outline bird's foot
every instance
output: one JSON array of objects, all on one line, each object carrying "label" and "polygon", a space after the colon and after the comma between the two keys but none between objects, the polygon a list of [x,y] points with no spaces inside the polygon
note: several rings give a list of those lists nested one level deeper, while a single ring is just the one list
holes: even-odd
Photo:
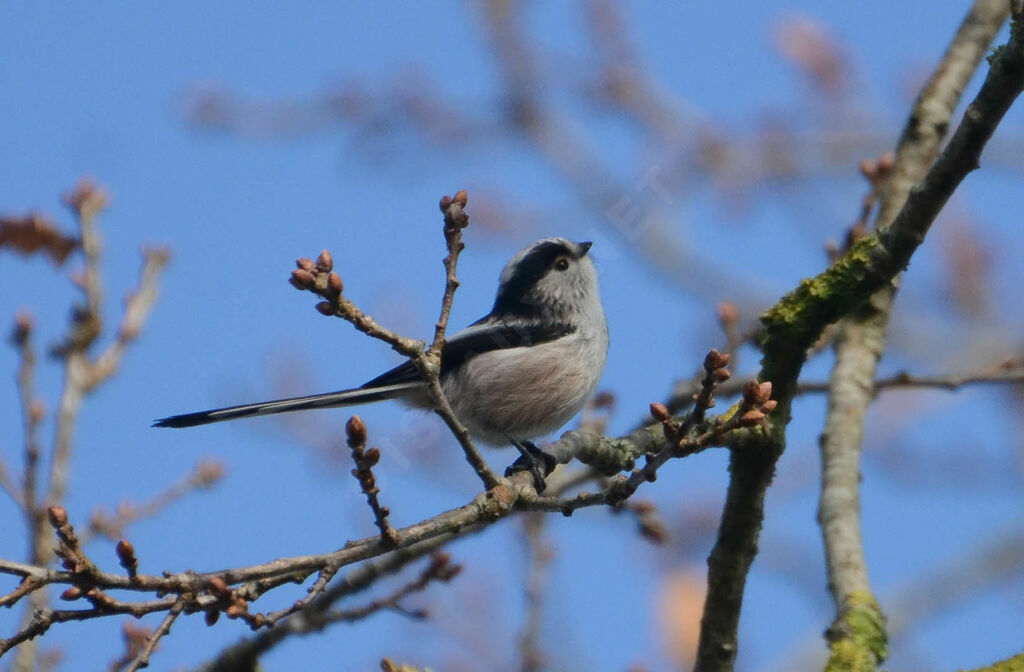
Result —
[{"label": "bird's foot", "polygon": [[519,441],[510,437],[510,441],[521,453],[520,457],[511,465],[507,468],[504,475],[508,477],[517,472],[529,470],[533,477],[534,487],[538,493],[542,493],[546,488],[545,477],[550,475],[557,465],[557,461],[554,457],[540,449],[533,443],[529,441]]}]

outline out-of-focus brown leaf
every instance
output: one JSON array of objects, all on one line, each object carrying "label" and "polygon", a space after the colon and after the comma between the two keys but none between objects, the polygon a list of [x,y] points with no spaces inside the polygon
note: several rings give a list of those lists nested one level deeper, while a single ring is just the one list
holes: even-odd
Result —
[{"label": "out-of-focus brown leaf", "polygon": [[697,568],[684,568],[665,575],[662,582],[658,606],[662,635],[668,657],[677,669],[688,669],[694,664],[700,631],[700,625],[706,588],[704,571]]},{"label": "out-of-focus brown leaf", "polygon": [[36,213],[31,213],[24,216],[0,216],[0,248],[9,247],[25,255],[41,252],[48,254],[56,266],[61,265],[79,244],[78,239],[60,232],[48,218]]}]

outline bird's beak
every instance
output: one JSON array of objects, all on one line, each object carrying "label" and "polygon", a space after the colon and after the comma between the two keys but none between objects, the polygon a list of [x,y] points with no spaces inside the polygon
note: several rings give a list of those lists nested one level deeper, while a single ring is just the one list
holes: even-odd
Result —
[{"label": "bird's beak", "polygon": [[587,254],[593,243],[590,241],[576,243],[577,247],[577,258],[581,258]]}]

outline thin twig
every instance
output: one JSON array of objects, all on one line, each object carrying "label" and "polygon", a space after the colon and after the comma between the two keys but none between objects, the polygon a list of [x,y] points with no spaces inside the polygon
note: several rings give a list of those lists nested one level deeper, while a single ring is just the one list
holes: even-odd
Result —
[{"label": "thin twig", "polygon": [[146,644],[135,659],[130,663],[124,672],[136,672],[141,669],[148,667],[150,657],[155,650],[159,640],[168,634],[174,622],[181,613],[184,607],[184,601],[180,600],[176,601],[158,627],[147,639]]},{"label": "thin twig", "polygon": [[454,293],[458,285],[455,275],[458,253],[462,250],[461,229],[468,225],[468,218],[462,210],[467,198],[464,190],[457,193],[454,199],[446,196],[440,201],[445,217],[444,233],[449,254],[444,260],[446,271],[446,282],[440,317],[435,328],[435,338],[429,349],[420,341],[400,336],[376,323],[374,319],[361,311],[343,295],[344,284],[340,276],[333,271],[333,259],[329,251],[324,250],[315,262],[305,258],[299,259],[289,281],[297,289],[310,291],[326,299],[317,305],[317,310],[323,314],[341,317],[367,335],[387,343],[395,350],[410,359],[423,379],[436,412],[442,419],[460,444],[466,458],[487,489],[495,487],[500,481],[474,444],[467,428],[459,421],[445,395],[439,381],[441,366],[440,352],[444,344],[444,335]]},{"label": "thin twig", "polygon": [[[219,582],[233,599],[253,600],[269,590],[289,582],[301,582],[314,572],[322,572],[312,591],[321,590],[339,568],[390,552],[391,548],[406,549],[443,542],[494,523],[517,509],[569,513],[579,507],[620,502],[641,484],[654,478],[658,467],[672,458],[695,453],[744,425],[744,413],[734,412],[728,420],[707,420],[693,436],[680,437],[677,444],[668,444],[659,424],[616,440],[569,432],[555,445],[565,461],[574,450],[584,457],[592,457],[602,464],[611,464],[610,452],[624,451],[618,461],[650,453],[646,467],[634,471],[629,478],[613,479],[608,489],[596,498],[580,496],[567,500],[536,495],[529,472],[518,472],[495,488],[480,494],[469,504],[396,531],[398,540],[395,546],[380,536],[354,541],[331,553],[279,559],[269,563],[208,573],[185,572],[159,575],[119,575],[102,571],[85,555],[64,511],[55,506],[50,513],[61,540],[61,553],[69,570],[59,571],[0,559],[0,573],[24,577],[23,586],[0,598],[0,605],[10,605],[50,584],[71,585],[65,599],[87,598],[95,603],[92,610],[37,611],[31,622],[12,637],[0,641],[0,653],[47,630],[53,623],[102,617],[111,613],[130,613],[137,616],[156,611],[166,611],[182,596],[196,596],[188,606],[190,612],[224,608],[223,596],[207,591]],[[102,591],[115,589],[172,595],[158,600],[135,602],[114,601]],[[246,616],[252,627],[266,626],[268,617]],[[314,593],[302,606],[314,605],[320,600]],[[79,585],[89,586],[89,591],[80,591]],[[281,619],[285,614],[268,616]]]},{"label": "thin twig", "polygon": [[223,476],[224,468],[220,461],[204,460],[196,464],[193,470],[182,479],[140,504],[121,503],[117,506],[113,515],[109,515],[101,509],[95,510],[90,517],[87,531],[79,536],[83,544],[87,543],[97,536],[102,536],[111,539],[121,538],[126,527],[136,522],[153,516],[179,499],[194,491],[211,487]]},{"label": "thin twig", "polygon": [[445,342],[445,335],[455,292],[460,284],[456,276],[458,257],[465,246],[462,242],[462,230],[468,226],[469,218],[464,211],[468,201],[466,190],[461,190],[452,197],[443,197],[439,203],[444,217],[444,235],[448,253],[443,261],[446,273],[446,284],[439,317],[435,327],[435,335],[429,349],[430,356],[439,358]]},{"label": "thin twig", "polygon": [[[308,608],[317,611],[327,611],[338,600],[367,589],[380,577],[396,572],[411,562],[434,551],[453,539],[455,535],[447,534],[393,551],[378,560],[367,562],[337,580],[311,603]],[[263,630],[253,637],[245,639],[222,650],[215,659],[202,666],[202,672],[231,672],[248,667],[261,655],[292,636],[306,634],[299,619],[289,618],[274,628]],[[485,528],[478,525],[462,529],[460,535],[470,534]]]},{"label": "thin twig", "polygon": [[374,515],[375,523],[379,529],[382,537],[391,544],[397,544],[399,538],[397,533],[388,521],[389,509],[380,504],[378,495],[380,491],[376,484],[376,479],[371,468],[379,462],[380,452],[377,448],[366,449],[367,435],[366,425],[359,416],[355,415],[350,418],[346,425],[347,440],[355,466],[351,473],[356,477]]}]

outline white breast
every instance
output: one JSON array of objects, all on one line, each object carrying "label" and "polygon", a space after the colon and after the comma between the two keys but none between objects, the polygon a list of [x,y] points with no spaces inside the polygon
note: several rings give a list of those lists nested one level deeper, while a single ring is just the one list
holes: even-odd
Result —
[{"label": "white breast", "polygon": [[606,330],[595,334],[574,333],[548,343],[481,353],[468,361],[460,370],[446,377],[443,383],[444,390],[456,414],[474,436],[482,442],[497,445],[508,445],[508,436],[526,440],[546,435],[565,425],[582,407],[597,385],[604,368],[608,343]]}]

